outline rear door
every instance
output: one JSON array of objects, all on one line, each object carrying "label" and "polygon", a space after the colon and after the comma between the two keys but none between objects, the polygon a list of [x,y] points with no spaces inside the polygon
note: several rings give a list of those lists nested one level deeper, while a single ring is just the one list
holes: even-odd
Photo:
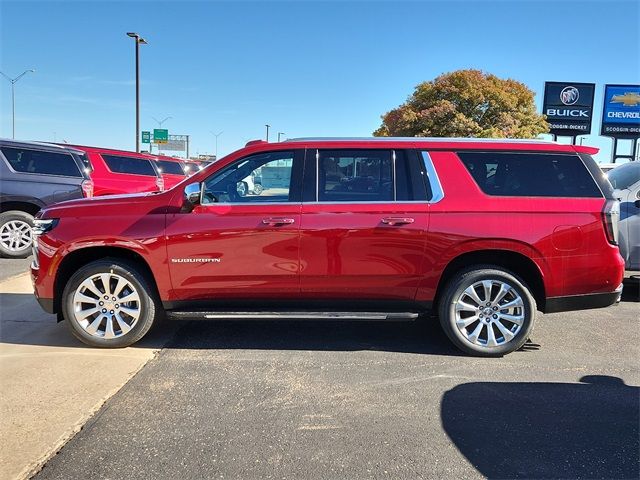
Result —
[{"label": "rear door", "polygon": [[411,151],[385,149],[361,150],[320,150],[307,150],[305,173],[305,189],[301,223],[301,290],[303,296],[316,298],[385,299],[413,300],[420,277],[429,216],[425,184],[420,175],[418,157]]},{"label": "rear door", "polygon": [[[299,238],[301,199],[301,184],[304,154],[302,150],[286,150],[274,152],[266,152],[244,157],[213,173],[205,180],[201,204],[191,212],[170,214],[167,218],[168,255],[172,282],[176,300],[223,300],[244,299],[251,301],[260,299],[295,298],[299,296]],[[247,193],[246,178],[258,175],[262,177],[263,189],[260,195]]]}]

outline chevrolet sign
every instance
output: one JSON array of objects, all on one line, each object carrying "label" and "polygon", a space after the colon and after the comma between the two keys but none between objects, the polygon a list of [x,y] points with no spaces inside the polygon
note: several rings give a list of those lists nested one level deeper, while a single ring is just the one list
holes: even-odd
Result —
[{"label": "chevrolet sign", "polygon": [[595,84],[589,83],[561,82],[545,82],[543,112],[550,126],[550,133],[563,136],[572,136],[588,134],[591,130]]},{"label": "chevrolet sign", "polygon": [[640,138],[640,85],[605,85],[601,131],[601,135],[605,136],[621,138]]}]

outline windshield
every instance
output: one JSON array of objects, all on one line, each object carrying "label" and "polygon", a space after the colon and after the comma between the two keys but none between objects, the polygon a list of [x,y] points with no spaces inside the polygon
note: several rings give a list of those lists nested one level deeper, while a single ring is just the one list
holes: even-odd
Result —
[{"label": "windshield", "polygon": [[631,162],[630,163],[624,164],[617,167],[607,173],[608,178],[612,185],[616,189],[626,189],[640,180],[640,162]]}]

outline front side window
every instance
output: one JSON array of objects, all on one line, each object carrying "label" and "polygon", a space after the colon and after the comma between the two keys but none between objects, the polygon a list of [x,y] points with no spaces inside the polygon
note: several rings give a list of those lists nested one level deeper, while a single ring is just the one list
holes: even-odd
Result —
[{"label": "front side window", "polygon": [[318,190],[318,201],[337,202],[361,202],[394,201],[392,152],[387,150],[339,150],[337,151],[319,151],[317,174]]},{"label": "front side window", "polygon": [[15,172],[39,174],[46,174],[71,177],[82,177],[82,174],[74,158],[69,153],[63,153],[7,147],[2,147],[2,152]]},{"label": "front side window", "polygon": [[115,173],[131,174],[157,177],[156,172],[149,160],[139,158],[115,155],[101,155],[110,170]]},{"label": "front side window", "polygon": [[502,152],[459,152],[458,156],[482,191],[488,195],[503,196],[578,197],[601,197],[602,194],[586,166],[577,155],[564,154]]},{"label": "front side window", "polygon": [[289,150],[284,152],[267,152],[246,157],[235,162],[210,176],[204,183],[204,188],[202,204],[229,203],[276,203],[293,201],[291,183],[294,160],[294,152]]}]

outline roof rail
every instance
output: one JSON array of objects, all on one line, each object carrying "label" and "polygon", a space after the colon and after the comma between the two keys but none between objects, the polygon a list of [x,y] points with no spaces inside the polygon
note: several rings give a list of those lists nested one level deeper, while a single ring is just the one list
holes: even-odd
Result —
[{"label": "roof rail", "polygon": [[247,147],[260,144],[264,144],[268,143],[267,141],[259,139],[255,140],[248,141],[245,145],[245,147]]},{"label": "roof rail", "polygon": [[298,138],[288,138],[282,142],[302,142],[321,141],[328,142],[351,141],[398,142],[427,142],[442,143],[446,142],[491,143],[503,142],[512,143],[552,144],[557,143],[555,142],[539,139],[515,139],[493,138],[467,138],[445,137],[302,137]]}]

